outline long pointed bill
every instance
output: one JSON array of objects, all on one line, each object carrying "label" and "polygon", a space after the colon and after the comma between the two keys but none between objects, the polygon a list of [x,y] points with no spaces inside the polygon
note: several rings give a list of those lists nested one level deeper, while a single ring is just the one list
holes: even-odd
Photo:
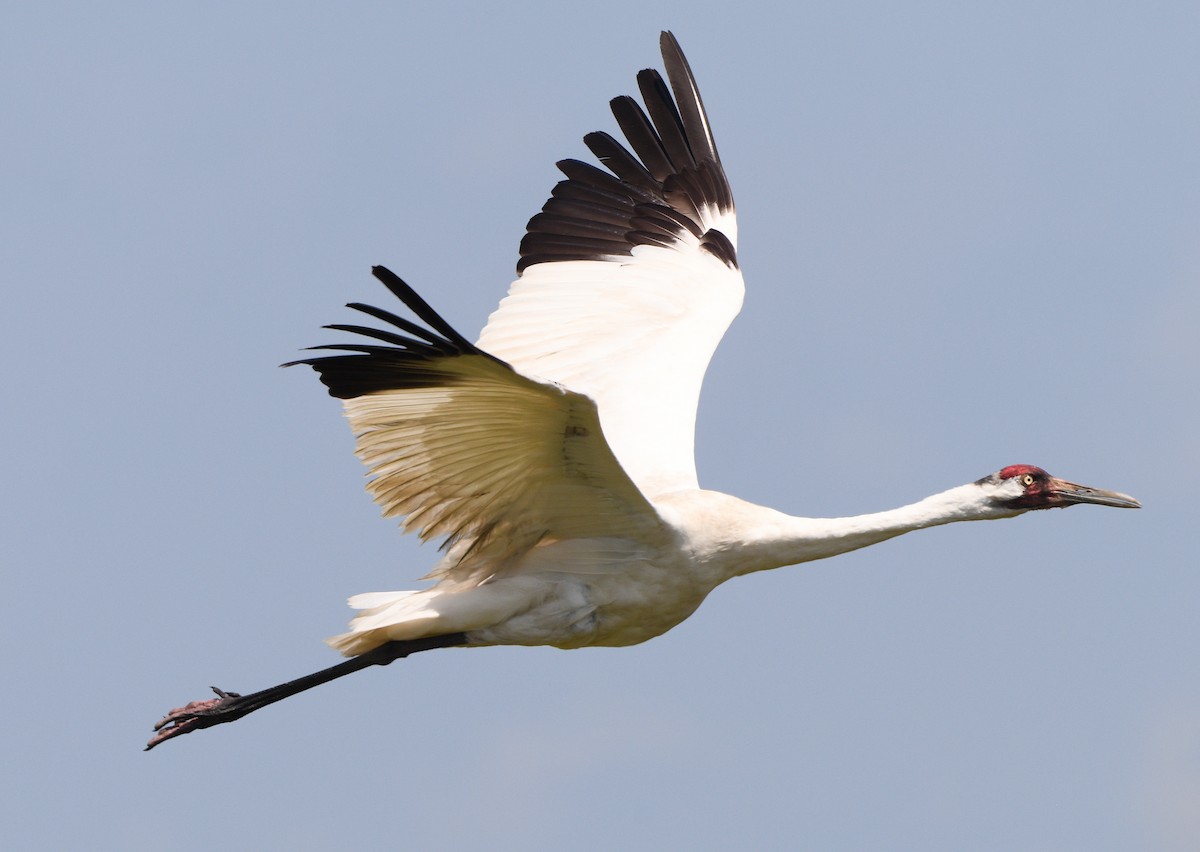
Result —
[{"label": "long pointed bill", "polygon": [[1053,495],[1063,504],[1093,504],[1121,508],[1141,508],[1140,502],[1134,498],[1118,492],[1089,487],[1054,478],[1049,482],[1049,492]]}]

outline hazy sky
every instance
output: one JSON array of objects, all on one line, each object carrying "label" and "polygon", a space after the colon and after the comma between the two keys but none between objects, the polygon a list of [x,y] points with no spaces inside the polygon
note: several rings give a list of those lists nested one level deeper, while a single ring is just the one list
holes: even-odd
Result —
[{"label": "hazy sky", "polygon": [[[1200,411],[1200,9],[1195,3],[859,3],[727,4],[612,0],[602,4],[27,4],[8,10],[0,37],[2,254],[6,298],[2,638],[5,690],[0,821],[12,849],[874,850],[1192,850],[1200,847],[1200,572],[1195,543]],[[1143,499],[1141,513],[1087,507],[922,532],[836,559],[733,581],[669,635],[635,648],[442,650],[354,676],[229,725],[140,752],[161,713],[216,686],[248,692],[337,661],[320,640],[345,628],[347,595],[409,586],[436,558],[377,516],[339,409],[308,370],[275,367],[334,335],[322,323],[352,321],[345,301],[389,302],[368,268],[387,263],[473,336],[510,283],[522,229],[556,182],[555,159],[588,156],[581,135],[615,127],[605,104],[658,59],[659,29],[675,30],[699,79],[738,204],[748,300],[711,367],[700,411],[698,461],[703,484],[799,515],[846,515],[897,506],[1020,461]]]}]

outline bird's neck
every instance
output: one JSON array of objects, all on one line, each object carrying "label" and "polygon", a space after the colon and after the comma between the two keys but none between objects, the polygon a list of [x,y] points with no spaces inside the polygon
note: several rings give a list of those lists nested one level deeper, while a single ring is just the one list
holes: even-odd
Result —
[{"label": "bird's neck", "polygon": [[792,516],[754,505],[748,513],[754,516],[741,528],[754,531],[738,547],[727,552],[730,563],[723,567],[733,576],[825,558],[874,544],[914,530],[958,521],[979,520],[1007,517],[1020,513],[1000,508],[978,484],[968,484],[951,489],[899,508],[857,516],[836,518],[805,518]]}]

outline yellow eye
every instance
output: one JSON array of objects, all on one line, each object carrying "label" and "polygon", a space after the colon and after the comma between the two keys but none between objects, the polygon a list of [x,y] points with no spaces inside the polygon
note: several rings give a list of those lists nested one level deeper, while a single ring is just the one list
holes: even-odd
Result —
[{"label": "yellow eye", "polygon": [[1022,476],[1022,482],[1024,486],[1028,487],[1034,483],[1034,477],[1030,474],[1026,473],[1026,474]]}]

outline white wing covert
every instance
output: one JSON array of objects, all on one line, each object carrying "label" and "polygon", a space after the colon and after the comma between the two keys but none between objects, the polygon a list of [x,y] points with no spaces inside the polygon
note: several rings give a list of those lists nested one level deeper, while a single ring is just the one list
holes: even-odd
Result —
[{"label": "white wing covert", "polygon": [[430,328],[357,302],[348,306],[395,326],[401,333],[339,323],[326,327],[371,337],[381,344],[345,344],[313,347],[348,352],[300,360],[316,369],[332,395],[341,398],[357,441],[356,450],[373,477],[367,487],[388,517],[404,517],[403,528],[417,531],[421,538],[444,537],[452,555],[439,574],[475,583],[520,567],[515,561],[541,543],[577,538],[626,537],[649,542],[664,534],[660,518],[615,460],[604,438],[594,402],[581,394],[518,374],[510,366],[473,346],[430,308],[408,285],[382,266],[373,273]]},{"label": "white wing covert", "polygon": [[588,133],[585,142],[612,174],[573,159],[557,164],[565,175],[540,213],[529,222],[518,265],[519,276],[481,334],[478,345],[526,375],[551,380],[595,400],[609,446],[631,479],[649,496],[698,486],[694,457],[695,416],[704,372],[717,345],[741,305],[744,288],[736,257],[736,227],[732,196],[692,73],[673,35],[664,32],[660,43],[671,89],[653,69],[639,72],[638,84],[649,115],[629,96],[612,100],[612,112],[636,156],[606,133]]}]

